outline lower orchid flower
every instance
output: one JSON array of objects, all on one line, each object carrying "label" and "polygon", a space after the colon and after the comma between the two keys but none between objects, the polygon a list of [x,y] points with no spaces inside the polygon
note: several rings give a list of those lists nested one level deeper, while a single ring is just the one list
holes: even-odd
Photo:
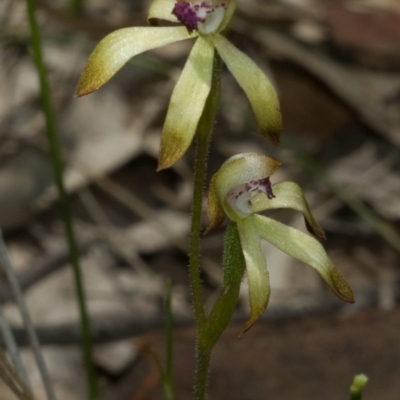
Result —
[{"label": "lower orchid flower", "polygon": [[355,302],[352,290],[328,256],[319,241],[309,235],[275,220],[256,213],[261,211],[282,208],[290,208],[302,213],[309,231],[319,238],[325,238],[324,232],[315,220],[300,187],[295,182],[283,182],[271,186],[269,178],[280,165],[280,163],[266,156],[253,153],[238,154],[226,161],[211,180],[208,198],[208,211],[209,223],[206,233],[219,226],[227,216],[232,222],[237,224],[243,254],[245,259],[251,312],[251,316],[245,327],[244,332],[249,329],[265,310],[268,304],[270,293],[269,275],[266,266],[266,260],[260,245],[260,240],[264,239],[285,253],[309,265],[317,271],[329,286],[335,295],[346,302]]}]

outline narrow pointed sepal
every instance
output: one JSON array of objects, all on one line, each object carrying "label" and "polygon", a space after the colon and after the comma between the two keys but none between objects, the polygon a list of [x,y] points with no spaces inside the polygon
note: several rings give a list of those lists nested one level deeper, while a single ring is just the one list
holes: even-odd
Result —
[{"label": "narrow pointed sepal", "polygon": [[240,239],[242,249],[246,264],[246,270],[251,313],[250,318],[241,334],[247,332],[263,313],[268,305],[270,293],[269,273],[268,272],[265,258],[260,245],[260,238],[253,220],[255,216],[251,216],[237,223]]},{"label": "narrow pointed sepal", "polygon": [[149,25],[155,25],[156,20],[164,20],[177,23],[179,22],[175,15],[172,14],[172,11],[176,2],[175,0],[154,0],[151,4],[148,14],[148,21]]},{"label": "narrow pointed sepal", "polygon": [[169,105],[161,139],[161,146],[159,158],[158,171],[167,168],[174,164],[186,151],[190,145],[195,135],[199,121],[204,109],[205,104],[211,88],[213,65],[214,49],[210,42],[200,36],[196,41],[172,94]]},{"label": "narrow pointed sepal", "polygon": [[89,58],[87,63],[78,83],[76,94],[78,97],[89,94],[97,90],[106,83],[133,57],[143,52],[163,46],[174,42],[191,38],[196,36],[196,34],[190,35],[184,27],[134,27],[121,29],[114,32],[105,37],[97,46]]},{"label": "narrow pointed sepal", "polygon": [[304,217],[308,230],[316,236],[322,239],[326,238],[323,230],[315,219],[305,198],[302,190],[298,184],[294,182],[282,182],[272,186],[272,190],[275,197],[271,199],[264,194],[259,194],[251,200],[252,209],[254,213],[257,213],[266,210],[285,208],[293,209],[302,213]]},{"label": "narrow pointed sepal", "polygon": [[214,35],[212,40],[219,54],[236,80],[244,91],[249,100],[256,118],[257,124],[261,134],[272,142],[273,144],[278,145],[280,141],[280,136],[282,129],[282,119],[277,94],[270,81],[260,68],[246,55],[239,50],[225,38],[221,35]]},{"label": "narrow pointed sepal", "polygon": [[309,265],[317,271],[329,286],[336,296],[345,301],[350,303],[354,302],[354,296],[351,288],[327,255],[321,244],[314,238],[294,228],[285,225],[272,219],[259,215],[254,215],[252,217],[258,233],[263,239],[269,242],[282,251],[291,256]]}]

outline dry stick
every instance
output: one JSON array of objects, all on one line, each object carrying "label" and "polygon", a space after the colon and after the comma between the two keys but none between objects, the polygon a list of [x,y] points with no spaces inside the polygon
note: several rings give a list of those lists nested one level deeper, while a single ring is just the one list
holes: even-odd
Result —
[{"label": "dry stick", "polygon": [[0,305],[0,329],[10,358],[14,366],[21,377],[24,381],[27,386],[31,389],[31,386],[26,371],[22,362],[18,348],[12,331],[2,311],[2,307]]},{"label": "dry stick", "polygon": [[1,231],[0,229],[0,262],[4,270],[10,286],[13,292],[28,335],[31,347],[43,381],[47,395],[49,400],[56,400],[55,392],[50,379],[48,371],[46,367],[37,336],[35,331],[20,287],[10,260],[8,254]]},{"label": "dry stick", "polygon": [[4,381],[13,393],[21,400],[34,400],[34,399],[29,388],[27,388],[23,380],[14,369],[12,365],[7,358],[7,357],[3,350],[0,347],[0,376]]},{"label": "dry stick", "polygon": [[[22,292],[24,292],[43,279],[44,279],[53,274],[68,264],[70,257],[69,249],[65,246],[57,252],[59,253],[53,255],[42,257],[31,264],[27,270],[22,274],[17,274],[17,279]],[[0,303],[5,303],[13,300],[13,294],[12,292],[6,283],[0,285]],[[82,255],[86,254],[97,241],[96,239],[89,239],[87,240],[82,240],[78,242],[78,249],[80,254]]]}]

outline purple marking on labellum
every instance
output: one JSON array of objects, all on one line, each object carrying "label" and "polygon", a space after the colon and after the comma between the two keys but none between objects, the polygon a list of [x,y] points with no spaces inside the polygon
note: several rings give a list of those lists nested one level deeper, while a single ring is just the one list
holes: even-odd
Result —
[{"label": "purple marking on labellum", "polygon": [[199,30],[199,24],[203,24],[207,22],[207,19],[217,8],[222,7],[225,9],[227,8],[224,2],[214,8],[211,1],[203,1],[194,3],[186,2],[179,2],[175,3],[172,14],[176,16],[179,21],[186,27],[189,33],[191,33],[196,30]]},{"label": "purple marking on labellum", "polygon": [[179,21],[184,25],[185,25],[189,33],[190,33],[197,29],[198,24],[199,20],[197,13],[199,7],[197,4],[193,7],[190,3],[180,2],[176,3],[171,13],[176,16]]},{"label": "purple marking on labellum", "polygon": [[250,201],[254,197],[258,194],[263,193],[270,199],[274,198],[275,196],[272,191],[271,184],[269,178],[264,178],[257,180],[253,180],[247,183],[238,186],[232,190],[227,194],[227,200],[234,210],[240,214],[238,215],[250,215],[252,212]]}]

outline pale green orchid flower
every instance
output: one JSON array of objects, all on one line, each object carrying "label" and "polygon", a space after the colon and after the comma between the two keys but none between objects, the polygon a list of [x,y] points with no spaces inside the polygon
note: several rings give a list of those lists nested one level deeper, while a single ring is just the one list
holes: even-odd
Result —
[{"label": "pale green orchid flower", "polygon": [[279,144],[279,136],[281,129],[281,117],[277,95],[269,80],[257,65],[247,56],[230,43],[221,33],[227,26],[235,9],[235,0],[201,0],[194,1],[154,0],[150,8],[148,17],[150,21],[161,19],[171,22],[181,22],[185,26],[147,27],[136,27],[120,29],[106,36],[93,51],[80,78],[77,89],[77,96],[82,96],[97,90],[113,77],[131,58],[143,52],[186,39],[197,38],[171,97],[162,135],[158,169],[167,168],[176,162],[187,150],[193,139],[208,96],[211,88],[214,54],[216,50],[248,97],[256,118],[260,133],[275,144]]},{"label": "pale green orchid flower", "polygon": [[295,182],[283,182],[271,186],[269,178],[279,166],[280,163],[268,157],[252,153],[248,153],[235,156],[226,161],[211,180],[208,198],[208,215],[210,223],[206,230],[206,233],[222,224],[226,217],[237,224],[243,253],[245,259],[251,312],[251,316],[245,328],[244,332],[249,329],[265,310],[268,304],[270,293],[270,286],[265,257],[260,246],[260,239],[266,240],[285,253],[309,265],[319,273],[337,297],[348,302],[354,302],[353,292],[345,280],[329,258],[321,244],[311,236],[268,217],[256,214],[261,211],[282,208],[289,208],[301,212],[304,216],[307,228],[315,235],[320,238],[325,238],[324,232],[315,220],[300,187]]}]

